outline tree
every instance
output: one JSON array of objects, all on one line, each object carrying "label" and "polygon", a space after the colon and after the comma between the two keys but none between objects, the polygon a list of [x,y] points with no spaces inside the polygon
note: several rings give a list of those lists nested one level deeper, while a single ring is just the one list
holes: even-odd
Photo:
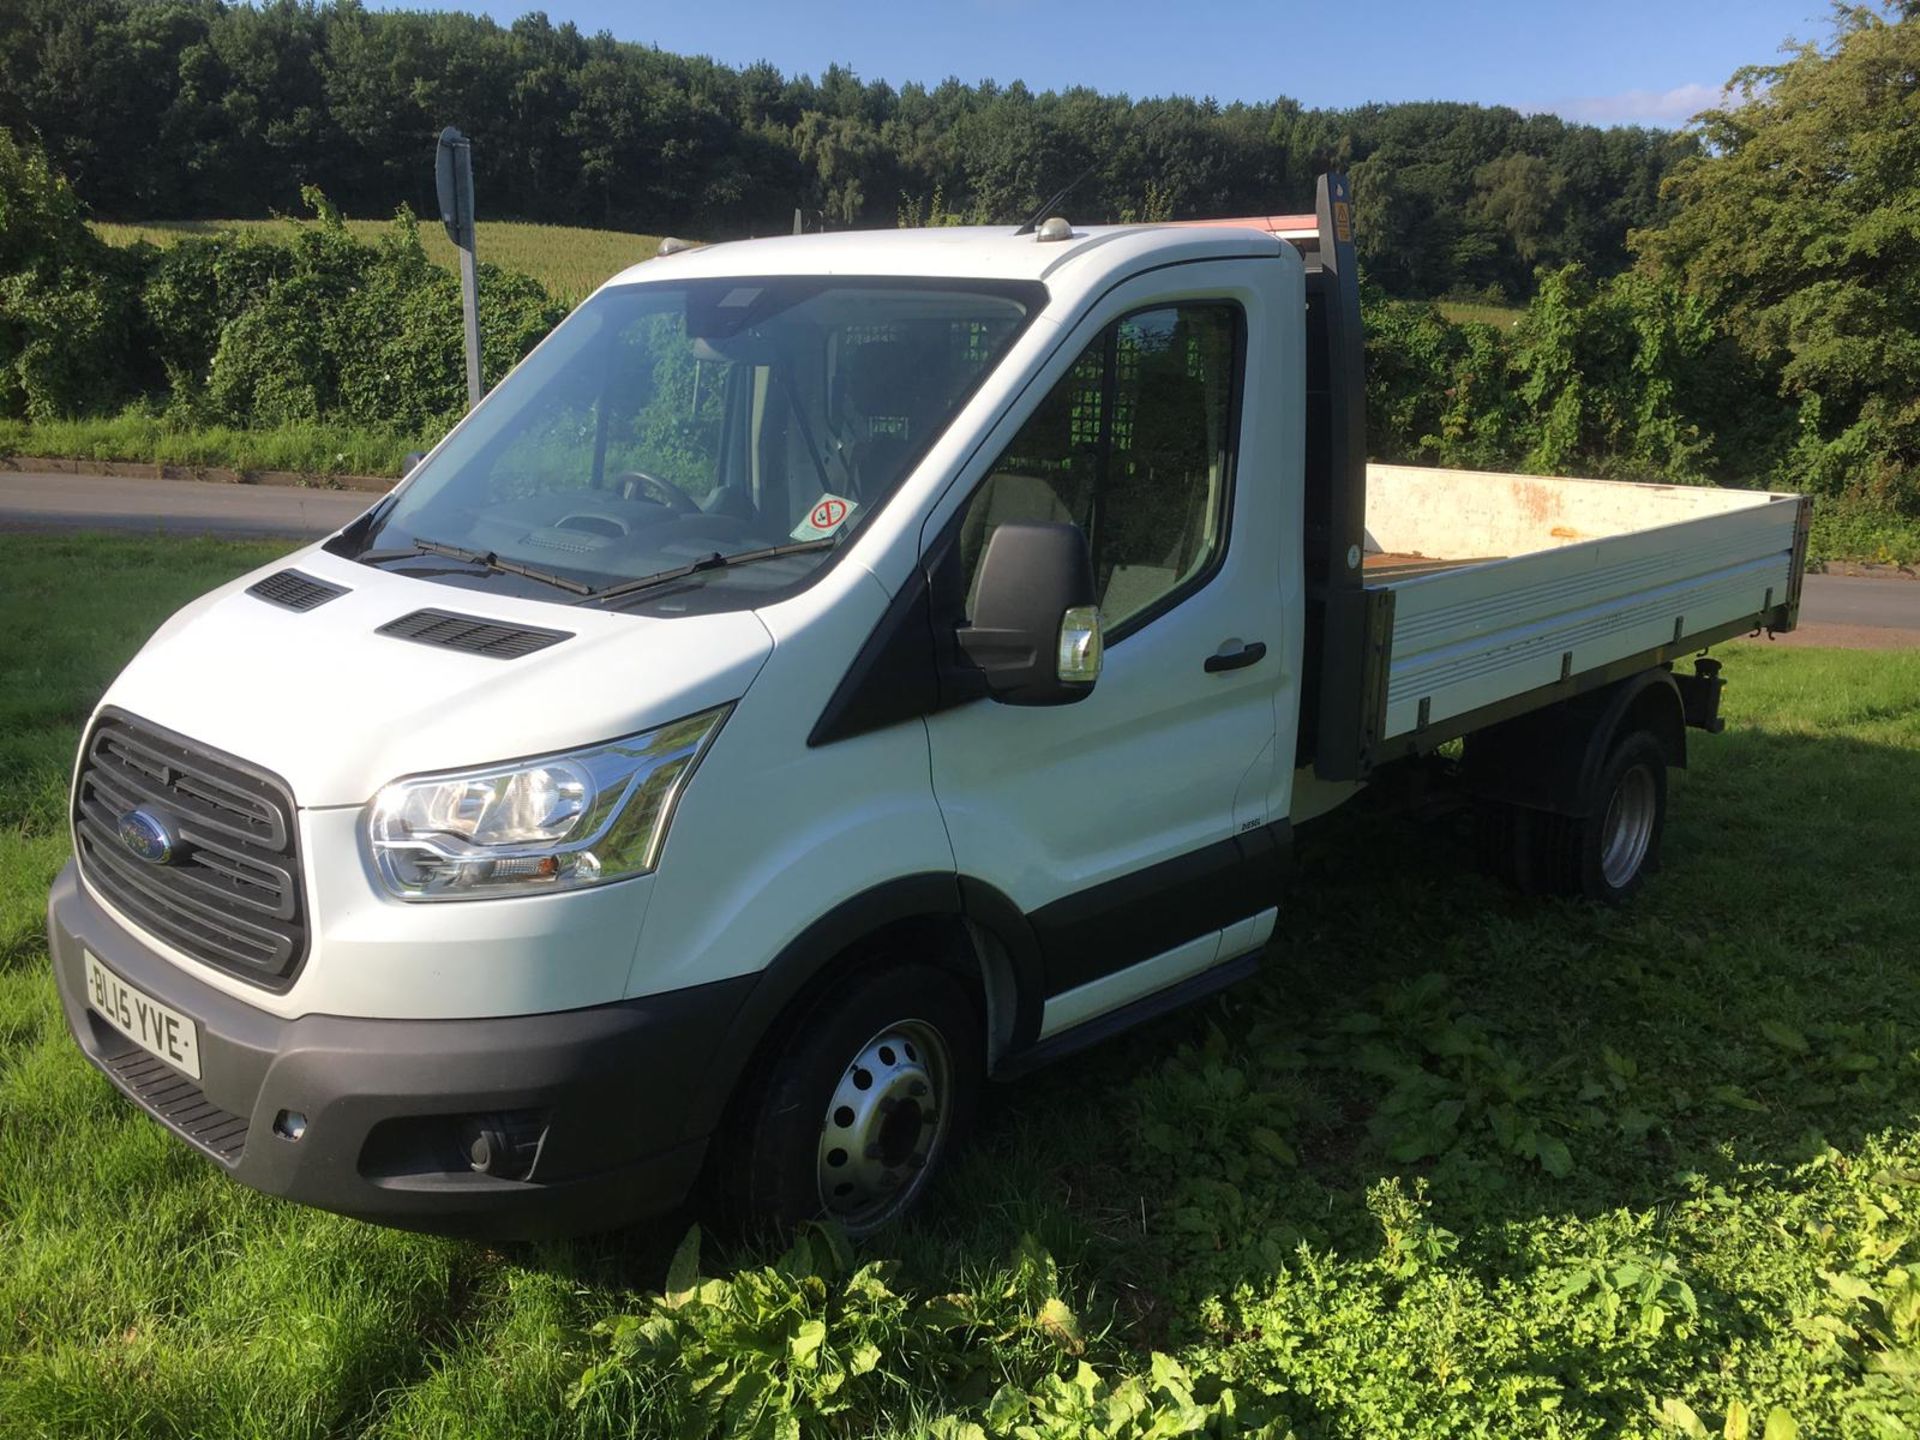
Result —
[{"label": "tree", "polygon": [[1831,492],[1856,492],[1914,513],[1920,506],[1920,174],[1920,2],[1880,8],[1837,7],[1837,32],[1829,46],[1802,45],[1783,63],[1744,69],[1734,77],[1737,102],[1702,117],[1708,151],[1679,165],[1665,185],[1675,210],[1666,225],[1635,233],[1632,244],[1651,264],[1706,300],[1731,335],[1775,376],[1781,393],[1797,410],[1799,435],[1793,458],[1807,486]]},{"label": "tree", "polygon": [[1472,208],[1476,218],[1484,219],[1509,236],[1518,259],[1529,264],[1539,259],[1552,231],[1556,208],[1565,178],[1539,155],[1514,150],[1478,168],[1475,173],[1476,196]]}]

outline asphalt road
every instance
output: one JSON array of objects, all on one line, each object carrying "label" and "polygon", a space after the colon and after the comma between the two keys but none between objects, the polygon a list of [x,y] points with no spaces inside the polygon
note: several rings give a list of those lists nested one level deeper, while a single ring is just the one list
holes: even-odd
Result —
[{"label": "asphalt road", "polygon": [[1875,649],[1906,649],[1920,647],[1920,580],[1814,574],[1805,577],[1799,625],[1794,632],[1776,638],[1776,643],[1804,646]]},{"label": "asphalt road", "polygon": [[[133,478],[0,472],[0,529],[107,529],[243,536],[321,537],[343,526],[379,498],[368,492]],[[1799,629],[1777,643],[1865,648],[1920,648],[1920,580],[1809,575],[1806,580]]]},{"label": "asphalt road", "polygon": [[1806,577],[1802,606],[1803,619],[1825,624],[1857,626],[1867,628],[1920,628],[1920,582],[1903,578],[1850,577],[1818,574]]},{"label": "asphalt road", "polygon": [[122,477],[0,472],[0,529],[110,529],[195,534],[316,538],[330,534],[354,518],[380,498],[371,492]]}]

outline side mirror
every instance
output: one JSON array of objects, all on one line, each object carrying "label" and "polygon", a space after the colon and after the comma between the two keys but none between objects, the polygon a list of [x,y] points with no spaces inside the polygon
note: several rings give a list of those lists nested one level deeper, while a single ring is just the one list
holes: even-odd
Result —
[{"label": "side mirror", "polygon": [[1094,600],[1093,568],[1087,538],[1071,523],[1003,523],[990,534],[974,593],[973,622],[957,631],[959,648],[984,675],[991,698],[1003,703],[1032,706],[1075,703],[1091,693],[1104,659],[1100,619]]},{"label": "side mirror", "polygon": [[424,451],[413,451],[408,453],[403,457],[401,473],[403,478],[407,475],[425,459],[428,452]]}]

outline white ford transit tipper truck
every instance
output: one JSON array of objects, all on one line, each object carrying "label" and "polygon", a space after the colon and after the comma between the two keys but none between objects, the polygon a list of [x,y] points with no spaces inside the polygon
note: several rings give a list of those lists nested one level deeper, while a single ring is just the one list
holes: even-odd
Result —
[{"label": "white ford transit tipper truck", "polygon": [[1415,770],[1473,802],[1489,849],[1524,888],[1620,900],[1657,858],[1670,767],[1685,763],[1686,727],[1718,729],[1718,664],[1672,665],[1726,636],[1795,624],[1809,509],[1798,496],[1367,466],[1362,341],[1345,181],[1322,180],[1317,215],[1179,227],[960,229],[775,238],[672,253],[624,272],[579,308],[390,493],[339,534],[199,599],[166,622],[110,688],[85,731],[71,794],[75,855],[50,896],[52,961],[74,1038],[124,1094],[242,1183],[391,1225],[510,1234],[604,1227],[672,1206],[705,1177],[717,1202],[750,1222],[830,1214],[858,1234],[899,1215],[951,1153],[986,1078],[1009,1077],[1245,976],[1287,911],[1284,862],[1294,828]]}]

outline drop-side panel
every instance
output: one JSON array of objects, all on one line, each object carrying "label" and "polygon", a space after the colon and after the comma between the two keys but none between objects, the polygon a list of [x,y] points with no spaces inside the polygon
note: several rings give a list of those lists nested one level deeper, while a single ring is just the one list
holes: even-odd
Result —
[{"label": "drop-side panel", "polygon": [[1743,622],[1785,624],[1795,598],[1802,502],[1795,496],[1782,496],[1741,509],[1391,583],[1393,602],[1383,737],[1402,736],[1657,649],[1682,655],[1692,640]]}]

